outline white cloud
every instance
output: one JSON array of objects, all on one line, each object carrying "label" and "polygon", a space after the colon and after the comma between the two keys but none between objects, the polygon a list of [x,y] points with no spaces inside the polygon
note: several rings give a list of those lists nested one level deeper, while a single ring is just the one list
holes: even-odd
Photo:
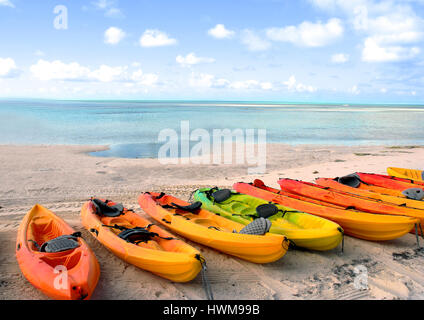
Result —
[{"label": "white cloud", "polygon": [[271,46],[271,44],[266,40],[261,38],[251,30],[246,29],[242,31],[241,41],[242,43],[247,46],[248,50],[253,51],[263,51],[268,50]]},{"label": "white cloud", "polygon": [[368,37],[370,38],[365,39],[362,54],[362,60],[368,62],[395,62],[399,61],[406,60],[413,58],[419,54],[421,50],[417,47],[405,47],[398,45],[391,45],[383,44],[373,37]]},{"label": "white cloud", "polygon": [[292,75],[287,81],[283,82],[283,85],[285,85],[289,91],[304,92],[308,92],[312,93],[317,91],[317,88],[314,87],[310,85],[305,85],[302,83],[297,82],[297,81],[294,75]]},{"label": "white cloud", "polygon": [[235,32],[231,30],[226,29],[224,25],[222,24],[217,24],[215,27],[208,30],[208,34],[213,37],[219,39],[225,39],[232,38],[235,34]]},{"label": "white cloud", "polygon": [[262,82],[260,85],[263,90],[272,90],[273,88],[273,84],[270,82]]},{"label": "white cloud", "polygon": [[331,60],[333,63],[340,64],[347,63],[345,62],[349,61],[349,54],[339,53],[337,54],[332,55]]},{"label": "white cloud", "polygon": [[260,89],[265,90],[269,90],[273,89],[273,87],[272,83],[268,82],[262,82],[255,80],[246,80],[242,81],[235,81],[230,84],[229,87],[233,89],[242,90],[256,90]]},{"label": "white cloud", "polygon": [[149,86],[153,86],[154,85],[158,82],[159,76],[156,74],[148,73],[150,74],[146,74],[141,70],[143,69],[139,69],[135,71],[134,71],[131,76],[131,80],[138,84]]},{"label": "white cloud", "polygon": [[173,45],[177,43],[177,40],[169,37],[166,33],[159,30],[153,29],[147,29],[143,34],[140,39],[140,45],[143,47],[153,47],[164,46]]},{"label": "white cloud", "polygon": [[114,3],[113,1],[105,0],[99,0],[94,2],[93,3],[93,4],[96,8],[104,10],[113,5]]},{"label": "white cloud", "polygon": [[44,52],[40,50],[36,50],[34,53],[34,55],[41,57],[41,56],[45,56],[45,53]]},{"label": "white cloud", "polygon": [[381,88],[380,91],[382,93],[387,93],[387,89],[385,88]]},{"label": "white cloud", "polygon": [[421,42],[424,37],[424,21],[411,6],[412,1],[398,0],[385,1],[365,0],[346,1],[342,0],[310,0],[313,4],[322,9],[327,11],[334,12],[339,9],[346,15],[354,30],[359,34],[364,36],[362,50],[362,60],[369,62],[394,62],[411,59],[417,56],[421,49],[416,45]]},{"label": "white cloud", "polygon": [[190,53],[185,56],[179,55],[176,58],[176,62],[183,66],[200,64],[201,63],[211,63],[215,62],[215,59],[206,57],[198,57],[194,54],[196,53]]},{"label": "white cloud", "polygon": [[17,75],[18,71],[15,61],[11,58],[0,58],[0,78],[7,78],[12,77]]},{"label": "white cloud", "polygon": [[104,34],[104,42],[107,44],[115,45],[119,43],[121,40],[125,38],[126,34],[123,30],[116,27],[111,27],[107,29]]},{"label": "white cloud", "polygon": [[344,29],[341,20],[336,18],[333,18],[328,20],[324,25],[322,22],[313,23],[306,21],[297,26],[289,26],[281,28],[270,28],[266,30],[267,37],[273,41],[288,42],[301,46],[312,47],[321,47],[331,43],[343,35]]},{"label": "white cloud", "polygon": [[115,1],[111,0],[98,0],[92,3],[96,9],[103,11],[106,17],[117,18],[123,17],[124,15],[121,10],[119,8],[115,6]]},{"label": "white cloud", "polygon": [[13,8],[15,7],[13,3],[9,0],[0,0],[0,6],[7,6]]},{"label": "white cloud", "polygon": [[355,95],[358,95],[360,92],[360,90],[359,90],[357,85],[355,85],[347,91],[349,91],[349,92]]},{"label": "white cloud", "polygon": [[92,71],[87,75],[89,79],[94,79],[100,82],[107,82],[118,81],[122,80],[125,76],[125,73],[127,69],[126,67],[113,67],[105,65],[101,65],[98,69]]},{"label": "white cloud", "polygon": [[369,9],[363,7],[355,18],[355,28],[368,34],[364,41],[362,55],[363,61],[372,62],[393,62],[411,59],[420,54],[420,48],[413,45],[418,43],[423,39],[424,21],[409,10],[408,6],[400,6],[396,7],[392,7],[393,11],[388,11],[384,10],[373,15],[369,13]]},{"label": "white cloud", "polygon": [[189,84],[191,87],[206,88],[210,88],[220,86],[220,87],[229,85],[229,81],[225,79],[216,79],[214,75],[204,73],[196,74],[193,71],[189,79]]},{"label": "white cloud", "polygon": [[236,90],[273,90],[273,85],[269,82],[263,82],[256,80],[243,80],[231,81],[227,79],[223,78],[217,78],[213,75],[204,73],[197,74],[193,72],[189,80],[189,84],[191,87],[204,88],[224,88]]},{"label": "white cloud", "polygon": [[122,9],[116,8],[110,8],[106,10],[105,15],[106,17],[117,18],[124,17],[124,15],[121,10]]},{"label": "white cloud", "polygon": [[114,66],[102,65],[96,69],[91,69],[88,67],[83,66],[76,62],[67,63],[57,60],[50,62],[41,59],[29,68],[35,78],[45,81],[55,80],[64,81],[88,81],[105,83],[118,82],[148,86],[154,86],[158,81],[159,77],[157,74],[149,73],[144,73],[140,68],[132,72],[128,71],[128,66]]},{"label": "white cloud", "polygon": [[90,72],[88,68],[82,66],[78,63],[74,62],[67,64],[59,60],[51,62],[40,59],[38,62],[30,67],[30,70],[35,77],[39,79],[44,81],[53,80],[78,80],[85,79]]}]

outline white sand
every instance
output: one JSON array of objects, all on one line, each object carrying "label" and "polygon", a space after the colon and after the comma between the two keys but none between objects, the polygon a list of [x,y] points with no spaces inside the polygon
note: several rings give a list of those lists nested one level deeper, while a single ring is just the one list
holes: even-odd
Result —
[{"label": "white sand", "polygon": [[[160,165],[156,159],[122,159],[90,157],[84,153],[105,147],[69,146],[0,146],[0,247],[0,299],[47,299],[31,286],[21,274],[14,255],[16,232],[22,217],[36,203],[40,203],[58,214],[75,228],[81,230],[98,257],[101,267],[101,279],[92,299],[204,299],[200,276],[189,284],[172,283],[126,263],[107,251],[83,229],[79,216],[80,206],[91,196],[105,197],[120,202],[144,215],[137,204],[137,196],[144,191],[163,191],[185,199],[189,197],[191,191],[201,186],[229,186],[238,181],[251,181],[257,177],[276,188],[278,177],[287,177],[311,181],[318,176],[329,177],[345,175],[356,171],[384,173],[387,166],[424,168],[424,148],[304,146],[268,145],[268,173],[259,176],[247,176],[247,166],[217,165]],[[345,237],[345,254],[340,254],[340,248],[324,253],[291,250],[279,261],[271,264],[259,265],[243,261],[190,242],[202,251],[208,262],[209,276],[216,299],[424,299],[424,251],[416,250],[415,236],[410,234],[396,240],[376,243]],[[369,289],[362,291],[354,288],[355,274],[354,268],[361,264],[367,268]]]}]

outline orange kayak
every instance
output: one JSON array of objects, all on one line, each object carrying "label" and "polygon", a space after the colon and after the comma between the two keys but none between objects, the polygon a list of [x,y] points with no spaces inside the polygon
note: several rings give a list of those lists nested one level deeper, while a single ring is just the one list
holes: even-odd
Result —
[{"label": "orange kayak", "polygon": [[331,188],[336,190],[341,193],[351,194],[380,201],[382,201],[397,205],[418,209],[424,209],[424,202],[410,199],[407,199],[405,196],[403,197],[394,196],[375,192],[369,190],[356,188],[337,182],[336,179],[324,178],[317,178],[315,181],[318,185]]},{"label": "orange kayak", "polygon": [[318,205],[318,201],[304,197],[281,190],[268,187],[260,180],[255,180],[253,184],[243,183],[237,183],[232,186],[236,191],[289,207],[298,210],[322,217],[333,221],[339,224],[344,230],[345,234],[362,239],[375,241],[390,240],[400,237],[408,233],[418,221],[417,219],[403,216],[390,216],[378,214],[373,214],[341,207],[337,206],[327,206],[328,203],[322,202]]},{"label": "orange kayak", "polygon": [[414,188],[419,188],[424,189],[424,185],[411,180],[409,182],[408,180],[394,177],[383,175],[364,173],[357,173],[361,180],[365,183],[373,185],[380,187],[396,190],[401,192],[407,189]]},{"label": "orange kayak", "polygon": [[99,264],[94,254],[80,235],[63,220],[47,209],[37,204],[26,214],[19,227],[16,246],[16,255],[18,263],[23,274],[31,284],[52,299],[63,300],[86,300],[90,298],[98,282],[100,274]]},{"label": "orange kayak", "polygon": [[100,199],[93,199],[84,204],[81,210],[81,216],[84,227],[102,244],[113,253],[127,262],[164,278],[177,282],[186,282],[194,279],[201,270],[204,259],[198,250],[175,237],[171,234],[135,213],[114,202]]},{"label": "orange kayak", "polygon": [[357,189],[359,189],[369,191],[386,195],[396,196],[397,197],[406,198],[406,196],[401,193],[403,192],[400,191],[387,188],[385,188],[373,185],[362,183],[361,182]]},{"label": "orange kayak", "polygon": [[278,182],[283,190],[293,193],[313,198],[322,201],[332,203],[349,208],[365,211],[365,212],[376,213],[391,215],[398,215],[407,216],[419,219],[421,225],[424,223],[424,210],[405,207],[357,195],[346,193],[342,193],[335,189],[329,187],[325,187],[315,184],[307,182],[288,179],[280,179]]}]

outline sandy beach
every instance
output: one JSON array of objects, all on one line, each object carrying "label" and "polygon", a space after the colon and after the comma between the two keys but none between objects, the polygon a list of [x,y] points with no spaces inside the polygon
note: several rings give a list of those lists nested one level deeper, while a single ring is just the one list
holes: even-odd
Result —
[{"label": "sandy beach", "polygon": [[[21,219],[35,203],[41,204],[59,215],[83,235],[96,254],[101,266],[101,277],[92,299],[205,299],[200,276],[190,283],[182,284],[173,283],[124,262],[102,247],[81,225],[79,213],[82,204],[92,196],[104,197],[119,202],[145,216],[137,203],[137,196],[143,191],[162,191],[187,200],[192,191],[202,186],[214,186],[231,187],[234,182],[243,181],[249,182],[259,177],[268,185],[278,187],[277,180],[284,177],[313,181],[316,177],[336,177],[357,171],[384,173],[387,166],[422,168],[424,161],[424,147],[396,147],[296,146],[268,144],[267,173],[260,175],[248,175],[246,165],[162,165],[155,159],[135,159],[103,158],[91,156],[87,152],[105,150],[106,146],[0,146],[0,234],[0,299],[47,299],[30,285],[20,272],[14,253],[16,234]],[[189,241],[188,242],[200,250],[207,259],[209,279],[216,299],[424,299],[424,251],[417,250],[415,235],[409,234],[399,239],[377,243],[346,237],[344,253],[340,252],[340,247],[328,252],[316,252],[301,250],[291,250],[279,261],[265,265],[258,265],[235,258]],[[355,268],[360,265],[365,266],[368,274],[368,290],[359,290],[354,288]]]}]

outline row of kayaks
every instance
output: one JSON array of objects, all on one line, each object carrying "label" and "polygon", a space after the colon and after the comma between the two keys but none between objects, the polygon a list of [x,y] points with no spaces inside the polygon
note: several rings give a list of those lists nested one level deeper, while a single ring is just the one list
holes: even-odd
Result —
[{"label": "row of kayaks", "polygon": [[[249,183],[234,183],[233,189],[205,188],[194,191],[194,201],[190,203],[164,193],[147,192],[139,196],[138,201],[144,212],[154,219],[154,223],[120,204],[109,200],[93,198],[84,204],[81,210],[82,223],[95,239],[120,258],[133,265],[175,282],[187,282],[206,270],[206,261],[200,251],[175,236],[177,234],[192,241],[245,260],[256,263],[274,262],[284,256],[290,246],[322,251],[334,249],[342,243],[345,234],[361,239],[379,241],[395,239],[411,232],[422,235],[421,227],[424,220],[424,180],[364,173],[356,173],[348,176],[332,179],[320,178],[314,183],[288,179],[279,180],[280,189],[269,187],[259,180]],[[35,205],[23,220],[18,231],[16,250],[17,260],[24,276],[37,288],[50,297],[56,299],[89,299],[94,291],[100,275],[100,267],[95,255],[80,234],[52,212],[40,205]]]}]

